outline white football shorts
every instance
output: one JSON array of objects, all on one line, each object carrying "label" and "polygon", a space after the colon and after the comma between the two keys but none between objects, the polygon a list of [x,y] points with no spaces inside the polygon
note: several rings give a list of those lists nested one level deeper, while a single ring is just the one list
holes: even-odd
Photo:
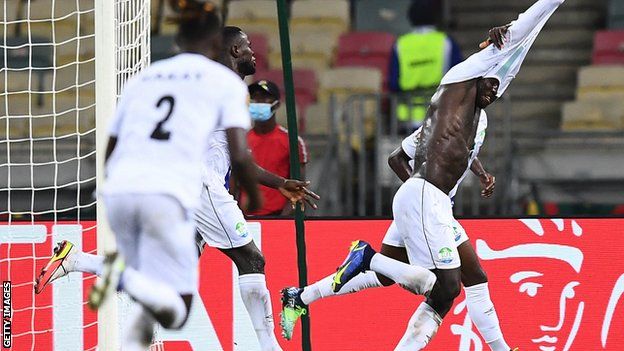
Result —
[{"label": "white football shorts", "polygon": [[201,196],[201,203],[195,214],[195,217],[197,230],[205,243],[212,247],[220,249],[229,249],[241,247],[250,243],[253,239],[248,230],[247,223],[242,212],[233,196],[227,191],[222,182],[212,181],[204,184]]},{"label": "white football shorts", "polygon": [[401,186],[395,195],[393,202],[393,211],[396,227],[402,239],[407,252],[410,263],[428,269],[452,269],[460,267],[460,260],[455,241],[455,231],[453,227],[456,222],[453,217],[451,200],[446,194],[432,184],[421,178],[411,178]]},{"label": "white football shorts", "polygon": [[198,289],[198,257],[195,245],[195,224],[192,218],[191,212],[184,208],[179,201],[169,195],[161,194],[110,194],[104,196],[109,224],[116,237],[118,250],[123,256],[127,265],[150,278],[168,285],[181,294],[192,294]]}]

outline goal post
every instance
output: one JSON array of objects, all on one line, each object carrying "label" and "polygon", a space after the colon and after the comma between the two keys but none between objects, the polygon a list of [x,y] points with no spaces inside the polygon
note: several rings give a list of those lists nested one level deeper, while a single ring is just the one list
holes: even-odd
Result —
[{"label": "goal post", "polygon": [[[107,122],[115,111],[117,90],[116,65],[116,41],[115,2],[108,0],[95,0],[95,57],[96,63],[95,76],[96,98],[96,170],[97,188],[101,189],[104,182],[104,164],[107,145]],[[119,350],[118,336],[117,299],[110,299],[107,303],[102,306],[98,312],[98,347],[103,350]],[[115,240],[107,222],[103,201],[97,201],[97,240],[98,254],[103,255],[115,250]]]}]

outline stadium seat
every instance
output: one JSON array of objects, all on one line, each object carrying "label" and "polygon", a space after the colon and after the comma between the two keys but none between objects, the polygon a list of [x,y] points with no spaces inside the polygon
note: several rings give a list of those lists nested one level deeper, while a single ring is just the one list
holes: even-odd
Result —
[{"label": "stadium seat", "polygon": [[[22,3],[21,1],[5,1],[3,6],[6,6],[6,14],[4,14],[4,9],[2,17],[5,19],[6,22],[10,22],[14,21],[18,19],[19,10]],[[10,29],[9,32],[10,34]]]},{"label": "stadium seat", "polygon": [[299,31],[309,33],[315,33],[323,35],[330,35],[336,37],[349,30],[350,22],[349,2],[346,0],[306,0],[304,1],[296,1],[292,4],[291,17],[291,25],[293,32]]},{"label": "stadium seat", "polygon": [[324,72],[320,78],[320,98],[322,102],[328,102],[332,94],[341,97],[354,94],[361,94],[380,93],[382,86],[382,73],[378,70],[369,68],[351,67],[339,67]]},{"label": "stadium seat", "polygon": [[228,16],[226,21],[226,25],[241,27],[246,33],[256,33],[263,34],[267,39],[269,43],[269,52],[280,52],[278,23],[276,2],[267,0],[241,0],[229,2],[228,12]]},{"label": "stadium seat", "polygon": [[330,131],[330,126],[331,126],[329,106],[326,104],[318,103],[320,104],[312,104],[307,107],[305,113],[305,135],[328,135]]},{"label": "stadium seat", "polygon": [[[314,71],[309,69],[293,69],[293,77],[295,93],[298,97],[304,95],[316,98],[318,89],[318,84],[316,75]],[[267,71],[260,71],[254,75],[254,80],[266,79],[272,81],[278,85],[284,98],[284,93],[283,74],[282,70],[269,70]]]},{"label": "stadium seat", "polygon": [[342,35],[339,40],[338,51],[335,65],[339,67],[347,66],[360,67],[373,67],[380,70],[384,79],[384,90],[387,86],[386,81],[389,64],[390,52],[395,41],[395,37],[391,34],[382,32],[353,32]]},{"label": "stadium seat", "polygon": [[594,65],[605,64],[624,64],[624,30],[618,31],[602,31],[596,32],[594,42],[594,48],[592,58],[592,62]]},{"label": "stadium seat", "polygon": [[256,60],[256,69],[262,71],[268,70],[269,50],[269,45],[267,37],[261,33],[247,33],[251,42],[251,46],[255,54]]},{"label": "stadium seat", "polygon": [[577,97],[584,100],[602,98],[609,98],[616,95],[624,98],[624,66],[590,66],[579,69],[578,77],[578,86]]},{"label": "stadium seat", "polygon": [[[316,33],[300,32],[293,32],[291,36],[291,46],[293,66],[297,68],[311,69],[315,71],[318,77],[324,71],[328,69],[331,64],[333,53],[337,44],[337,37],[327,36],[320,36]],[[270,66],[275,69],[277,68],[281,69],[281,56],[277,51],[271,54]]]},{"label": "stadium seat", "polygon": [[389,32],[398,35],[403,34],[411,30],[411,26],[407,18],[407,11],[411,0],[359,0],[355,2],[355,30],[360,31],[372,31]]},{"label": "stadium seat", "polygon": [[600,100],[585,100],[566,103],[563,107],[562,130],[568,131],[589,130],[624,130],[624,102],[620,99],[604,99]]}]

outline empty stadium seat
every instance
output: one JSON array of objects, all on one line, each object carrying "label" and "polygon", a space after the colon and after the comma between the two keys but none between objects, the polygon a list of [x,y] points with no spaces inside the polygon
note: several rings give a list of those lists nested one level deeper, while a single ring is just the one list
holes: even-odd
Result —
[{"label": "empty stadium seat", "polygon": [[331,121],[331,117],[328,104],[317,103],[307,106],[305,113],[305,135],[328,135],[330,131]]},{"label": "empty stadium seat", "polygon": [[255,53],[256,61],[256,69],[262,71],[268,69],[269,49],[269,45],[267,37],[261,33],[247,33],[251,43],[251,47]]},{"label": "empty stadium seat", "polygon": [[360,31],[374,31],[389,32],[398,35],[403,34],[411,30],[411,26],[407,18],[407,12],[411,0],[359,0],[355,2],[355,30]]},{"label": "empty stadium seat", "polygon": [[318,33],[324,35],[331,35],[336,37],[342,33],[348,31],[350,24],[350,19],[349,4],[348,0],[307,0],[303,1],[296,1],[292,4],[291,17],[291,25],[293,32],[299,31],[311,33]]},{"label": "empty stadium seat", "polygon": [[341,96],[357,94],[380,93],[382,86],[382,73],[378,70],[369,68],[351,67],[339,67],[324,72],[320,78],[320,98],[322,102],[327,102],[332,94]]},{"label": "empty stadium seat", "polygon": [[[293,32],[291,36],[291,50],[293,66],[297,68],[311,69],[315,71],[318,77],[324,71],[328,69],[331,64],[334,50],[337,44],[337,37],[327,36],[320,36],[316,33],[302,32]],[[270,57],[270,66],[274,69],[281,69],[281,57],[279,52],[273,52]]]},{"label": "empty stadium seat", "polygon": [[624,64],[624,30],[619,31],[602,31],[596,32],[594,40],[594,48],[592,58],[592,62],[594,65],[599,64]]},{"label": "empty stadium seat", "polygon": [[579,69],[578,77],[578,88],[577,95],[579,99],[586,99],[609,98],[616,95],[624,98],[624,66],[590,66]]},{"label": "empty stadium seat", "polygon": [[589,100],[584,100],[566,103],[563,107],[562,129],[567,131],[590,130],[624,130],[624,102],[620,99],[603,99],[595,101]]},{"label": "empty stadium seat", "polygon": [[241,0],[229,2],[228,12],[228,16],[226,21],[226,25],[241,27],[246,33],[256,33],[263,34],[268,40],[270,52],[280,52],[279,33],[277,10],[275,1],[263,0]]},{"label": "empty stadium seat", "polygon": [[373,67],[380,70],[384,79],[384,88],[387,87],[386,81],[389,64],[390,53],[395,41],[394,35],[382,32],[354,32],[341,35],[339,40],[337,56],[335,66],[348,66]]}]

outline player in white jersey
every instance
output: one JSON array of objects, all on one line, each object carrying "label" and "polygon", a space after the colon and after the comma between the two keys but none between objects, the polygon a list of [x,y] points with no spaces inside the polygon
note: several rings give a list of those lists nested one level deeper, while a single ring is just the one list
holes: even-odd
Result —
[{"label": "player in white jersey", "polygon": [[[228,136],[225,129],[218,129],[211,133],[202,176],[201,199],[199,206],[194,216],[198,234],[196,240],[200,255],[205,244],[219,249],[232,259],[239,271],[239,286],[242,297],[257,335],[261,350],[272,351],[281,350],[275,337],[270,296],[264,279],[264,257],[253,241],[247,230],[246,221],[237,203],[228,191],[229,181],[233,166],[228,145]],[[37,280],[35,290],[38,294],[51,282],[72,272],[83,272],[101,275],[103,257],[78,251],[69,241],[63,241],[56,247],[54,255]],[[254,57],[246,34],[236,27],[226,27],[222,30],[226,57],[230,62],[226,62],[226,66],[241,76],[249,74],[250,70],[255,70]],[[317,195],[307,189],[308,182],[286,179],[270,173],[248,160],[248,164],[257,172],[260,183],[280,190],[293,204],[304,203],[316,208],[311,199],[320,199]],[[219,58],[224,62],[224,57]]]},{"label": "player in white jersey", "polygon": [[[226,129],[233,168],[242,174],[241,185],[251,192],[249,206],[256,208],[261,204],[252,161],[246,145],[246,132],[250,125],[247,88],[240,78],[214,60],[219,56],[222,41],[220,13],[212,3],[193,1],[170,1],[179,15],[177,42],[183,53],[152,65],[129,82],[124,90],[110,128],[110,138],[106,156],[106,182],[102,192],[111,228],[115,234],[119,252],[107,256],[103,261],[95,255],[89,262],[101,276],[90,292],[88,305],[97,309],[114,290],[124,290],[138,303],[133,306],[121,343],[124,350],[146,350],[150,343],[155,321],[166,328],[179,329],[187,319],[192,297],[197,288],[197,259],[192,215],[200,200],[203,162],[207,151],[210,134],[217,128]],[[54,274],[64,260],[53,258],[43,272]],[[73,246],[66,245],[54,254],[60,257]]]},{"label": "player in white jersey", "polygon": [[[438,281],[431,293],[413,314],[404,334],[394,350],[423,350],[437,331],[443,318],[450,311],[454,300],[461,292],[461,278],[460,259],[454,240],[452,204],[448,195],[466,170],[481,110],[486,108],[505,92],[517,74],[526,55],[543,27],[554,12],[566,0],[539,0],[508,26],[504,27],[504,43],[488,46],[451,69],[443,78],[440,85],[431,100],[419,139],[421,153],[416,155],[423,165],[399,188],[393,200],[393,213],[395,222],[405,245],[410,263],[426,267],[436,274]],[[378,273],[385,274],[375,269],[368,258],[373,250],[368,244],[360,241],[355,246],[335,276],[334,291],[339,290],[360,272],[365,271],[369,266]],[[506,351],[508,345],[502,343],[488,344],[494,350]],[[491,312],[484,309],[483,314]]]},{"label": "player in white jersey", "polygon": [[[509,25],[493,29],[488,40],[481,45],[482,50],[455,67],[446,74],[432,99],[422,131],[418,135],[414,166],[422,165],[414,175],[405,159],[394,167],[405,182],[394,197],[393,206],[398,240],[385,240],[386,248],[395,247],[394,256],[431,269],[437,274],[439,283],[410,319],[407,330],[395,350],[422,350],[435,333],[459,292],[463,270],[460,270],[460,256],[454,243],[457,236],[449,195],[455,193],[457,185],[473,165],[479,174],[483,170],[471,149],[477,135],[476,126],[483,110],[503,94],[517,74],[524,59],[537,36],[550,17],[565,0],[540,0]],[[356,288],[381,285],[376,274],[371,274],[368,269],[389,277],[373,265],[374,251],[366,242],[355,241],[347,258],[335,275],[325,278],[317,287],[316,300],[330,289],[334,294],[342,289],[355,290],[350,282],[361,279]],[[509,347],[502,337],[497,318],[492,318],[493,307],[487,291],[486,278],[479,265],[473,248],[468,253],[473,255],[472,287],[475,291],[467,291],[468,298],[473,297],[473,313],[468,312],[493,351],[508,351]],[[310,300],[294,287],[283,290],[283,326],[286,332],[292,332],[292,326],[300,313],[304,313],[306,300]],[[368,276],[369,280],[361,280],[363,276]],[[388,278],[399,283],[393,276]]]},{"label": "player in white jersey", "polygon": [[[504,342],[497,317],[493,307],[487,286],[487,278],[465,231],[458,221],[453,219],[455,234],[455,241],[462,263],[462,282],[465,288],[469,313],[480,331],[488,330],[486,341],[490,343],[497,342]],[[332,285],[334,274],[328,276],[312,284],[301,289],[295,288],[287,288],[282,291],[283,300],[287,302],[284,306],[282,324],[283,334],[289,338],[292,336],[292,328],[301,314],[306,312],[309,304],[323,298],[353,293],[366,289],[394,285],[394,281],[371,270],[354,277],[347,285],[338,292],[334,292]],[[478,125],[473,147],[471,151],[467,169],[449,194],[450,199],[454,197],[461,183],[471,171],[480,179],[483,186],[482,196],[487,198],[492,195],[495,185],[495,178],[484,169],[477,157],[486,135],[487,123],[487,114],[482,110]],[[403,140],[400,146],[388,158],[389,165],[402,181],[409,179],[414,168],[418,169],[421,165],[416,165],[414,160],[418,147],[418,139],[422,130],[422,126]],[[382,242],[380,253],[391,258],[404,262],[409,263],[403,240],[393,220]],[[473,307],[481,302],[493,312],[485,315],[487,319],[478,313],[481,309]]]},{"label": "player in white jersey", "polygon": [[[228,192],[230,173],[230,163],[223,131],[219,130],[213,133],[209,155],[207,160],[202,197],[202,204],[196,215],[197,227],[200,236],[198,244],[201,251],[204,243],[221,251],[233,261],[239,271],[239,289],[257,335],[261,350],[266,351],[281,350],[274,333],[273,313],[264,273],[265,259],[248,232],[244,216],[233,196]],[[221,62],[242,78],[255,73],[255,57],[248,37],[239,27],[224,27],[224,54]],[[308,197],[318,199],[317,195],[305,189],[308,182],[286,179],[258,167],[258,180],[260,184],[277,189],[295,205],[299,201],[308,202],[312,207],[316,207]],[[238,172],[232,174],[238,179]]]}]

